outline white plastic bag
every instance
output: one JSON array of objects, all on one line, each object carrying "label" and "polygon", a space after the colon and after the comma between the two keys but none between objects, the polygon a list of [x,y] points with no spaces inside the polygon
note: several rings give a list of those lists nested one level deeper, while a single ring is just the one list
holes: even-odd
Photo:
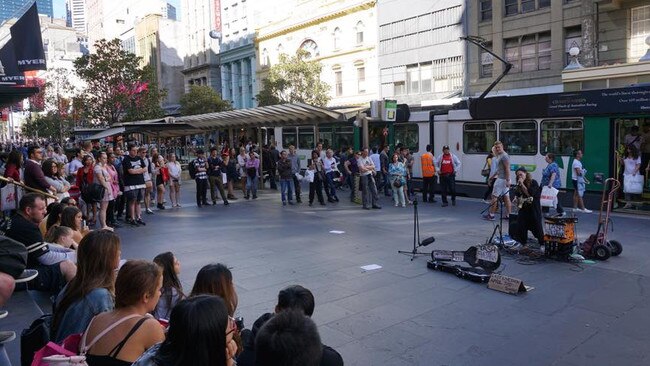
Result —
[{"label": "white plastic bag", "polygon": [[18,203],[22,196],[22,189],[18,188],[13,184],[8,184],[0,190],[0,210],[4,211],[17,209]]},{"label": "white plastic bag", "polygon": [[643,188],[644,176],[639,174],[634,175],[628,174],[624,174],[624,193],[635,194],[640,194],[643,192]]},{"label": "white plastic bag", "polygon": [[305,175],[303,179],[304,180],[310,183],[312,183],[314,182],[314,178],[315,172],[312,170],[306,170]]},{"label": "white plastic bag", "polygon": [[301,181],[305,178],[299,173],[295,173],[295,176],[298,181]]},{"label": "white plastic bag", "polygon": [[227,184],[228,180],[227,179],[227,175],[226,173],[222,173],[222,184]]},{"label": "white plastic bag", "polygon": [[544,186],[541,193],[540,202],[542,207],[556,207],[557,203],[557,197],[558,191],[556,188],[552,187]]}]

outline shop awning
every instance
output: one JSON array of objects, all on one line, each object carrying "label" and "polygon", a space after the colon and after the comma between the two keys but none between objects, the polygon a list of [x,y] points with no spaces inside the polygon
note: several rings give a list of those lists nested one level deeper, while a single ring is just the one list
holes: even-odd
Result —
[{"label": "shop awning", "polygon": [[105,130],[84,138],[84,140],[97,140],[117,135],[124,133],[127,129],[123,127],[112,127],[114,128],[109,128]]},{"label": "shop awning", "polygon": [[0,108],[4,108],[13,104],[21,101],[39,92],[39,88],[35,87],[13,86],[15,85],[0,84]]}]

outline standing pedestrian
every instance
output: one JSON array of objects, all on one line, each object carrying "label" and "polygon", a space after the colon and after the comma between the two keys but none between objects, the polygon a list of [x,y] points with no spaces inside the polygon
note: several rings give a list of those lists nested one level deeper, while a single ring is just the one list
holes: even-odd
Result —
[{"label": "standing pedestrian", "polygon": [[350,201],[355,202],[356,195],[359,189],[359,179],[360,181],[359,173],[358,160],[360,157],[360,152],[353,152],[353,148],[349,148],[348,158],[344,165],[345,170],[348,176],[348,184],[350,188]]},{"label": "standing pedestrian", "polygon": [[108,159],[105,152],[98,153],[98,159],[97,163],[94,167],[94,183],[102,186],[105,188],[104,193],[99,202],[99,214],[100,230],[113,230],[113,228],[108,226],[107,221],[107,213],[109,202],[114,199],[111,184],[111,178],[107,169]]},{"label": "standing pedestrian", "polygon": [[317,150],[313,150],[311,154],[311,163],[309,169],[313,171],[313,181],[309,185],[309,206],[312,206],[316,194],[320,205],[325,205],[322,191],[323,181],[325,180],[325,176],[323,164],[319,156],[319,152]]},{"label": "standing pedestrian", "polygon": [[180,204],[181,166],[177,161],[175,153],[170,153],[168,159],[167,168],[169,172],[170,180],[169,188],[170,198],[171,203],[173,208],[181,207]]},{"label": "standing pedestrian", "polygon": [[443,148],[443,154],[438,157],[435,161],[435,164],[437,168],[440,179],[442,202],[442,207],[448,207],[447,193],[451,193],[452,206],[456,206],[456,198],[455,177],[461,166],[461,163],[458,157],[450,152],[450,147],[445,145]]},{"label": "standing pedestrian", "polygon": [[395,207],[402,206],[400,207],[405,207],[406,205],[404,194],[404,192],[402,188],[406,182],[405,175],[406,177],[406,169],[403,163],[399,161],[399,156],[396,152],[393,156],[392,162],[389,167],[390,179],[390,184],[392,188],[393,194],[393,198]]},{"label": "standing pedestrian", "polygon": [[244,196],[247,194],[246,189],[247,180],[246,165],[247,159],[248,161],[247,149],[241,146],[239,150],[239,155],[237,155],[237,163],[239,171],[241,189]]},{"label": "standing pedestrian", "polygon": [[205,153],[201,148],[196,151],[197,158],[193,161],[191,163],[195,172],[196,192],[196,198],[197,206],[201,207],[204,205],[208,205],[207,199],[208,179],[208,164],[205,157]]},{"label": "standing pedestrian", "polygon": [[252,149],[249,154],[249,157],[245,164],[246,178],[247,176],[246,187],[246,193],[245,198],[249,200],[251,193],[253,199],[257,199],[257,189],[258,181],[260,177],[260,161]]},{"label": "standing pedestrian", "polygon": [[413,177],[413,172],[414,158],[411,153],[409,148],[403,148],[403,151],[405,151],[405,157],[406,161],[405,163],[407,170],[408,175],[407,176],[407,183],[406,187],[408,194],[408,199],[410,203],[414,198],[414,188],[412,179]]},{"label": "standing pedestrian", "polygon": [[338,202],[339,200],[336,194],[336,188],[334,184],[334,175],[337,170],[336,166],[337,164],[336,160],[333,155],[333,151],[331,149],[327,149],[325,158],[321,159],[323,166],[325,174],[324,186],[326,194],[328,197],[328,202],[332,203],[334,202]]},{"label": "standing pedestrian", "polygon": [[144,173],[145,187],[144,201],[145,207],[145,212],[148,214],[153,214],[153,212],[150,208],[151,204],[151,196],[153,189],[153,185],[152,178],[153,168],[152,163],[147,154],[147,149],[143,146],[137,150],[140,156],[144,162],[146,170]]},{"label": "standing pedestrian", "polygon": [[374,180],[374,176],[376,173],[376,169],[372,161],[368,155],[368,148],[364,148],[361,153],[361,157],[357,161],[360,176],[361,188],[363,192],[362,201],[364,209],[369,210],[370,206],[374,209],[382,209],[378,204],[378,196],[376,186]]},{"label": "standing pedestrian", "polygon": [[493,146],[495,155],[494,159],[496,166],[496,178],[493,185],[491,206],[490,207],[487,214],[483,216],[483,218],[492,222],[495,218],[495,214],[498,208],[497,202],[501,199],[504,203],[505,209],[504,216],[507,220],[511,212],[510,190],[511,182],[511,176],[509,155],[505,151],[502,142],[496,141]]},{"label": "standing pedestrian", "polygon": [[[558,190],[558,192],[561,187],[561,183],[560,172],[558,165],[555,161],[555,155],[552,153],[546,153],[545,160],[548,165],[542,172],[541,187],[546,186],[550,188],[554,188]],[[556,207],[556,213],[561,216],[565,214],[561,204],[558,196]],[[542,210],[547,210],[548,212],[548,207],[543,207]]]},{"label": "standing pedestrian", "polygon": [[147,169],[144,161],[138,154],[138,147],[131,143],[128,147],[129,154],[123,158],[122,162],[124,182],[124,192],[127,207],[128,223],[134,226],[142,225],[146,225],[141,218],[141,211],[140,202],[143,201],[145,188],[144,174]]},{"label": "standing pedestrian", "polygon": [[593,211],[586,209],[583,201],[583,197],[585,189],[585,184],[589,183],[585,176],[587,170],[583,168],[582,160],[583,156],[583,152],[580,150],[575,150],[573,154],[574,156],[574,160],[572,164],[572,181],[574,188],[574,203],[573,207],[575,211],[590,213]]},{"label": "standing pedestrian", "polygon": [[298,176],[301,170],[300,165],[300,161],[299,157],[296,153],[295,145],[290,145],[289,148],[288,160],[292,161],[291,162],[292,174],[292,178],[294,185],[295,197],[297,203],[301,203],[301,191],[300,180]]},{"label": "standing pedestrian", "polygon": [[389,179],[389,171],[388,167],[390,163],[389,152],[389,145],[385,145],[382,150],[380,154],[381,173],[383,178],[383,189],[385,196],[390,197],[392,188]]},{"label": "standing pedestrian", "polygon": [[216,205],[217,199],[217,194],[214,188],[218,189],[220,195],[223,201],[224,205],[229,205],[227,198],[223,185],[223,179],[222,174],[223,172],[224,162],[218,154],[218,149],[214,147],[210,149],[210,155],[207,160],[208,166],[208,176],[210,196],[212,201],[212,205]]},{"label": "standing pedestrian", "polygon": [[430,144],[426,146],[426,152],[422,154],[421,159],[422,172],[423,180],[423,185],[422,192],[423,202],[428,202],[432,203],[436,202],[434,195],[435,183],[436,179],[434,161],[434,157],[432,153],[431,154],[432,148]]},{"label": "standing pedestrian", "polygon": [[280,154],[280,159],[277,164],[277,168],[278,172],[281,190],[281,195],[283,206],[287,204],[287,201],[291,205],[293,205],[292,199],[293,193],[293,185],[292,162],[288,158],[287,152],[283,150]]},{"label": "standing pedestrian", "polygon": [[379,152],[379,148],[376,146],[372,149],[372,153],[369,158],[372,160],[376,170],[375,179],[377,191],[381,192],[383,188],[384,182],[382,171],[381,160]]},{"label": "standing pedestrian", "polygon": [[237,199],[234,194],[234,183],[240,180],[239,173],[237,165],[236,151],[233,147],[227,155],[223,156],[226,167],[227,173],[227,198],[230,200],[235,200]]}]

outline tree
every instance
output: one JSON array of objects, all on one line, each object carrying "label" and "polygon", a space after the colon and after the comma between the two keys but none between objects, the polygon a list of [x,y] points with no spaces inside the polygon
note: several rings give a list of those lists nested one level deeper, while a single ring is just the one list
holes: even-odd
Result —
[{"label": "tree", "polygon": [[225,111],[231,109],[230,103],[221,99],[221,97],[217,92],[207,85],[191,85],[189,92],[183,95],[180,100],[181,110],[181,114],[185,116]]},{"label": "tree", "polygon": [[160,105],[165,93],[159,90],[151,68],[139,68],[142,59],[121,48],[120,40],[116,39],[109,41],[102,39],[95,44],[95,53],[82,56],[75,61],[76,72],[87,85],[83,98],[83,117],[101,124],[111,125],[119,121],[135,119],[149,119],[162,117],[164,113]]},{"label": "tree", "polygon": [[295,55],[290,57],[285,54],[281,54],[279,63],[270,67],[267,78],[263,80],[263,88],[256,97],[259,105],[264,106],[278,104],[299,102],[324,107],[330,101],[329,94],[330,86],[326,83],[320,80],[322,70],[322,66],[319,62],[309,61],[310,54],[306,51],[300,49]]},{"label": "tree", "polygon": [[21,126],[21,134],[26,137],[34,139],[38,138],[59,139],[63,143],[63,136],[71,136],[74,126],[74,124],[71,118],[63,117],[61,114],[53,112],[49,112],[45,114],[28,117],[27,121]]}]

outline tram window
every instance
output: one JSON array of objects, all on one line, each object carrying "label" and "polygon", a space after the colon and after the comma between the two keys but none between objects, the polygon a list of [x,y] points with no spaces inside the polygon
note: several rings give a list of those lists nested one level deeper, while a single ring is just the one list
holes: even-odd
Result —
[{"label": "tram window", "polygon": [[535,121],[514,121],[510,122],[501,122],[499,127],[500,129],[500,140],[502,141],[507,152],[512,155],[531,155],[537,153],[537,125]]},{"label": "tram window", "polygon": [[332,148],[333,127],[319,127],[319,142],[323,142],[323,147],[326,149]]},{"label": "tram window", "polygon": [[293,145],[297,147],[297,137],[296,128],[294,127],[285,127],[283,128],[282,129],[282,144],[283,148],[288,149],[289,145]]},{"label": "tram window", "polygon": [[395,146],[401,144],[406,147],[408,147],[411,153],[418,152],[419,150],[419,130],[417,124],[400,124],[394,126],[395,142]]},{"label": "tram window", "polygon": [[465,123],[463,127],[463,151],[467,154],[484,154],[488,153],[496,140],[496,122],[471,122],[469,123]]},{"label": "tram window", "polygon": [[541,122],[540,151],[542,154],[551,153],[567,156],[572,155],[574,150],[583,148],[583,122],[580,120],[552,120]]},{"label": "tram window", "polygon": [[312,149],[315,147],[314,138],[314,127],[298,127],[298,147],[301,149]]},{"label": "tram window", "polygon": [[343,126],[335,128],[334,134],[332,142],[332,149],[337,150],[343,150],[349,147],[354,147],[354,128],[350,126]]}]

